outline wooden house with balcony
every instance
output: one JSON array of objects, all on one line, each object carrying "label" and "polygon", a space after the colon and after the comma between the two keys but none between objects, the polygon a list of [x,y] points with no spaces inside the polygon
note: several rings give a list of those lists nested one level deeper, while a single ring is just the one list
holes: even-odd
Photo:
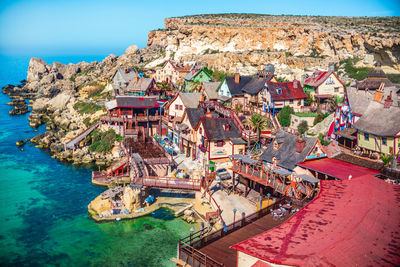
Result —
[{"label": "wooden house with balcony", "polygon": [[136,78],[139,78],[140,76],[137,70],[133,68],[130,68],[127,67],[123,68],[118,68],[115,72],[111,78],[112,81],[111,86],[112,84],[113,94],[116,95],[120,95],[126,88],[130,82]]},{"label": "wooden house with balcony", "polygon": [[246,142],[241,137],[241,132],[232,119],[228,118],[217,118],[211,117],[211,113],[204,117],[201,117],[195,129],[196,131],[196,142],[197,152],[196,159],[204,164],[208,164],[210,160],[217,163],[229,161],[229,156],[236,154],[244,154]]},{"label": "wooden house with balcony", "polygon": [[329,71],[324,71],[316,70],[310,75],[306,75],[305,80],[303,85],[306,92],[310,93],[311,96],[321,103],[325,101],[326,99],[334,97],[334,96],[343,97],[345,92],[345,84],[339,79],[334,70],[334,66],[331,65]]},{"label": "wooden house with balcony", "polygon": [[134,96],[156,95],[160,94],[159,93],[159,90],[157,88],[157,84],[154,78],[136,77],[129,82],[129,83],[125,90],[123,90],[123,95]]},{"label": "wooden house with balcony", "polygon": [[108,113],[108,115],[101,117],[101,122],[108,125],[113,128],[123,136],[145,137],[160,133],[161,125],[161,109],[156,97],[146,96],[141,97],[137,96],[116,96],[114,99],[105,103]]},{"label": "wooden house with balcony", "polygon": [[180,93],[182,92],[176,94],[174,98],[172,98],[169,102],[164,105],[165,114],[164,119],[164,125],[167,130],[167,134],[169,139],[171,140],[171,144],[176,151],[180,151],[180,136],[179,138],[180,130],[176,126],[181,123],[185,112],[187,108],[198,108],[201,97],[201,93]]}]

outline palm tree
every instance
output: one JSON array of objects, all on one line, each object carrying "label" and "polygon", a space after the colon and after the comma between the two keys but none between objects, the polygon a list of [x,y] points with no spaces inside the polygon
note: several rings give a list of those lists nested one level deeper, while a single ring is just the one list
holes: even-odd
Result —
[{"label": "palm tree", "polygon": [[[247,118],[244,124],[249,127],[252,131],[257,133],[257,143],[259,143],[260,139],[261,131],[267,128],[271,128],[272,127],[272,123],[270,119],[258,113],[254,113],[256,114],[252,114],[249,118]],[[250,147],[250,137],[248,140],[248,147]]]}]

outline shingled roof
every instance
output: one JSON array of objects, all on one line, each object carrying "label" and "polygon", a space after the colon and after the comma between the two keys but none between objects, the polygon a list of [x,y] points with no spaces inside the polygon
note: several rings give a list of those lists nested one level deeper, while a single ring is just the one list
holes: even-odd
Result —
[{"label": "shingled roof", "polygon": [[387,78],[387,76],[382,69],[371,69],[367,78],[361,81],[356,84],[357,89],[364,90],[366,89],[371,90],[377,90],[380,86],[383,83],[385,87],[390,87],[395,85]]},{"label": "shingled roof", "polygon": [[207,95],[211,100],[214,99],[218,99],[218,94],[217,90],[220,84],[220,82],[203,82],[204,89]]},{"label": "shingled roof", "polygon": [[258,94],[265,86],[266,80],[261,78],[253,78],[247,84],[246,83],[242,89],[242,91],[252,95]]},{"label": "shingled roof", "polygon": [[[296,141],[298,138],[297,136],[286,132],[284,130],[280,130],[276,135],[275,139],[268,146],[263,152],[259,159],[272,163],[272,158],[275,157],[278,161],[277,165],[284,168],[289,170],[293,170],[296,166],[296,164],[304,161],[306,157],[317,142],[317,138],[313,137],[304,137],[306,144],[305,148],[300,153],[296,152]],[[276,151],[273,145],[274,141],[278,141],[279,147]]]},{"label": "shingled roof", "polygon": [[105,103],[106,108],[110,110],[118,107],[119,108],[152,108],[159,107],[156,97],[149,97],[127,96],[115,96],[117,97],[113,100],[109,101]]},{"label": "shingled roof", "polygon": [[138,79],[134,79],[130,82],[129,83],[127,87],[127,90],[137,91],[141,91],[144,92],[151,88],[155,83],[154,79],[152,78],[146,78],[142,77]]},{"label": "shingled roof", "polygon": [[204,110],[201,108],[187,108],[185,111],[189,121],[193,129],[194,128],[198,125],[198,123],[199,121],[202,116],[205,116]]},{"label": "shingled roof", "polygon": [[[199,126],[201,122],[202,123],[204,128],[205,135],[207,139],[212,141],[232,139],[235,138],[240,138],[241,136],[240,130],[238,128],[235,124],[232,119],[223,118],[219,118],[201,117],[199,122]],[[223,126],[228,124],[230,126],[229,130],[225,132],[225,126]]]},{"label": "shingled roof", "polygon": [[400,130],[400,107],[391,105],[387,108],[384,107],[384,104],[372,101],[368,106],[363,115],[354,125],[354,129],[355,128],[361,131],[369,133],[380,136],[395,136]]},{"label": "shingled roof", "polygon": [[182,101],[186,108],[196,108],[198,107],[201,96],[201,93],[180,93],[180,98],[181,96]]},{"label": "shingled roof", "polygon": [[244,95],[244,91],[243,93],[242,89],[247,83],[253,79],[251,76],[240,76],[239,80],[239,84],[235,82],[235,76],[225,77],[227,85],[230,91],[232,97],[237,96],[242,96]]},{"label": "shingled roof", "polygon": [[[295,80],[296,81],[288,82],[280,82],[276,83],[272,82],[267,82],[267,85],[269,93],[270,93],[273,100],[286,100],[299,99],[303,99],[307,97],[299,81]],[[281,87],[281,94],[278,94],[277,89]],[[297,83],[297,87],[294,86],[294,83]]]}]

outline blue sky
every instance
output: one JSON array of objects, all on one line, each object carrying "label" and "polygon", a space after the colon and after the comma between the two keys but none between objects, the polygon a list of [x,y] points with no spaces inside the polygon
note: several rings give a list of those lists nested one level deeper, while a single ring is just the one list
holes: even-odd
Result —
[{"label": "blue sky", "polygon": [[143,48],[146,44],[148,31],[150,30],[164,27],[163,21],[166,17],[196,14],[223,13],[243,13],[309,15],[348,16],[400,16],[400,0],[359,0],[355,1],[345,0],[326,1],[316,0],[308,1],[294,0],[283,0],[279,1],[267,0],[230,0],[226,1],[212,0],[195,1],[185,0],[143,0],[139,1],[133,0],[69,0],[65,1],[55,0],[0,0],[0,54],[49,55],[72,54],[122,54],[127,47],[133,44]]}]

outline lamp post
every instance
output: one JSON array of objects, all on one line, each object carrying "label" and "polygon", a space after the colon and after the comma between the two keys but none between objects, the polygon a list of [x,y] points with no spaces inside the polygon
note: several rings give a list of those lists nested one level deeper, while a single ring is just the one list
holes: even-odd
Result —
[{"label": "lamp post", "polygon": [[233,223],[234,223],[233,227],[235,224],[235,215],[237,211],[237,209],[235,208],[233,208],[233,212],[234,218]]}]

